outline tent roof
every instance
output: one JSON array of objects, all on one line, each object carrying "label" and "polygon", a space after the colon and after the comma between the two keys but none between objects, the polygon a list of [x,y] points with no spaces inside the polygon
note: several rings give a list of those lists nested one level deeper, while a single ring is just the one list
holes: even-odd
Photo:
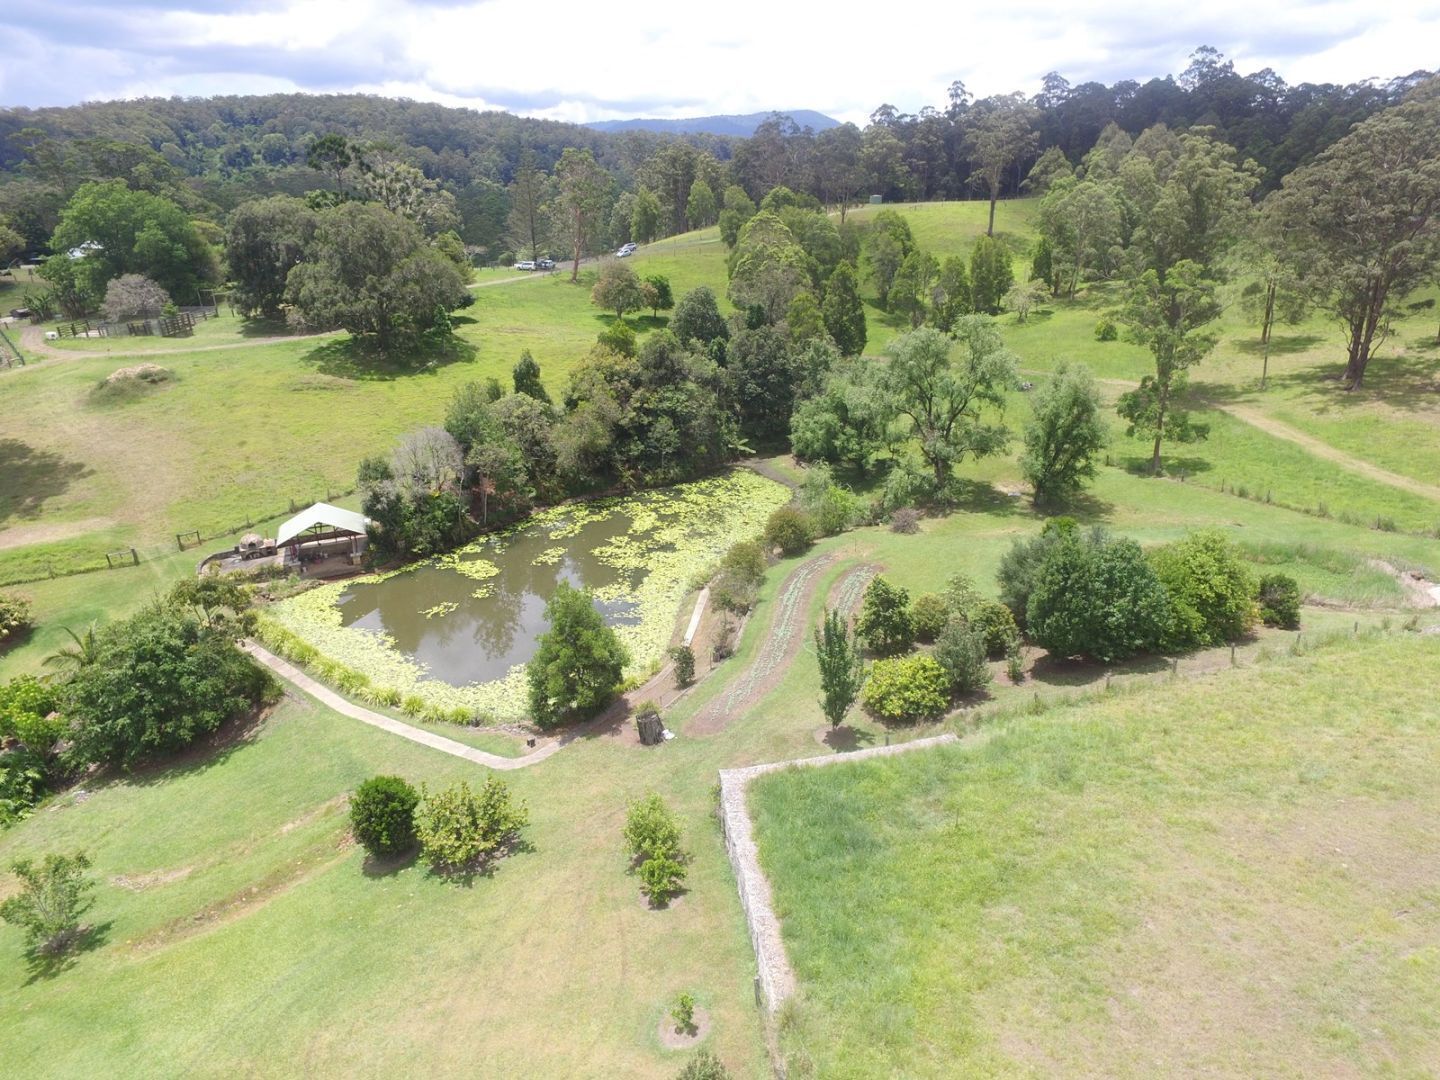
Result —
[{"label": "tent roof", "polygon": [[282,545],[312,527],[324,525],[337,530],[364,535],[370,520],[358,512],[343,509],[321,501],[290,518],[277,529],[276,540],[277,546]]}]

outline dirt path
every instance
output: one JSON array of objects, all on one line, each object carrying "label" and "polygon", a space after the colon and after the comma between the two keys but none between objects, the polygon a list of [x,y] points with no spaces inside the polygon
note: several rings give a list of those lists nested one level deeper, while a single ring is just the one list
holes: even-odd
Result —
[{"label": "dirt path", "polygon": [[499,771],[510,771],[530,766],[552,756],[573,740],[552,739],[528,754],[514,758],[489,753],[361,707],[352,703],[254,642],[245,641],[241,648],[280,677],[335,711],[414,742]]},{"label": "dirt path", "polygon": [[[43,336],[45,327],[29,325],[22,329],[20,336],[21,350],[29,355],[58,359],[82,359],[100,357],[108,359],[150,358],[171,355],[188,355],[194,353],[234,350],[287,342],[314,340],[336,335],[339,331],[300,335],[280,335],[251,338],[241,342],[197,346],[190,348],[135,350],[107,352],[59,349],[46,343]],[[28,366],[9,369],[13,371],[28,370]]]},{"label": "dirt path", "polygon": [[1266,415],[1251,407],[1240,405],[1217,405],[1210,403],[1213,407],[1278,438],[1297,444],[1316,456],[1336,464],[1349,471],[1386,485],[1440,502],[1440,488],[1390,471],[1355,457],[1333,446]]},{"label": "dirt path", "polygon": [[831,564],[833,556],[823,554],[798,566],[782,586],[774,602],[774,610],[764,642],[751,665],[736,677],[730,685],[704,706],[686,726],[684,733],[700,737],[716,734],[725,729],[736,715],[753,706],[781,682],[805,639],[803,622],[817,584],[816,578],[821,570]]},{"label": "dirt path", "polygon": [[[1202,399],[1203,404],[1243,422],[1268,434],[1300,446],[1315,456],[1335,464],[1348,471],[1366,478],[1431,500],[1440,501],[1440,486],[1429,484],[1391,471],[1361,459],[1270,416],[1251,406],[1236,404],[1222,404]],[[1096,379],[1103,385],[1123,390],[1135,389],[1135,382],[1119,379]],[[1026,370],[1026,374],[1045,374]]]}]

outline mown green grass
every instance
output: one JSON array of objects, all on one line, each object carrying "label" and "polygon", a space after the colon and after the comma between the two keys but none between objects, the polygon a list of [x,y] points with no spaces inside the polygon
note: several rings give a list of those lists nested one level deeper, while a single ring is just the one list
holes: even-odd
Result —
[{"label": "mown green grass", "polygon": [[1440,731],[1440,710],[1419,673],[1440,666],[1440,643],[1412,636],[1346,645],[1256,671],[1221,675],[1159,694],[1131,694],[1012,723],[989,738],[881,761],[765,776],[752,787],[751,808],[802,997],[786,1019],[786,1050],[821,1076],[1128,1075],[1199,1071],[1211,1075],[1424,1074],[1440,1045],[1440,955],[1432,945],[1440,924],[1432,868],[1440,784],[1433,744]]},{"label": "mown green grass", "polygon": [[[731,879],[710,811],[714,771],[732,748],[716,744],[646,751],[611,739],[585,740],[536,768],[505,776],[532,809],[529,846],[470,884],[442,881],[415,865],[373,872],[346,838],[345,794],[367,776],[384,771],[436,786],[462,778],[478,785],[486,771],[297,700],[284,703],[262,729],[227,751],[160,774],[88,784],[84,802],[67,795],[0,836],[0,858],[80,847],[94,854],[98,888],[90,921],[102,928],[102,941],[55,978],[28,979],[17,930],[0,926],[0,1052],[9,1070],[36,1075],[293,1075],[297,1061],[315,1076],[430,1074],[672,1076],[688,1055],[660,1047],[657,1025],[682,990],[692,991],[713,1018],[711,1045],[739,1076],[760,1075],[764,1051],[751,985],[753,965]],[[654,787],[678,808],[693,855],[686,896],[668,912],[646,908],[619,837],[626,802]]]}]

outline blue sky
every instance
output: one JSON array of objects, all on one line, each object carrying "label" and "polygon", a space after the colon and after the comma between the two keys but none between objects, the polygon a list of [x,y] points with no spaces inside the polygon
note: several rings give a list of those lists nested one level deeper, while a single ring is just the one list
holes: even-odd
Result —
[{"label": "blue sky", "polygon": [[579,121],[639,115],[659,116],[811,108],[859,122],[884,101],[906,111],[944,103],[946,86],[960,78],[976,95],[1037,89],[1043,73],[1055,69],[1075,83],[1179,73],[1195,45],[1214,44],[1244,73],[1270,66],[1289,81],[1350,82],[1440,66],[1440,0],[1211,1],[1207,3],[1124,5],[1107,0],[915,3],[903,7],[835,0],[827,4],[740,0],[714,4],[628,5],[514,0],[193,0],[7,0],[7,61],[0,69],[0,105],[43,105],[128,97],[288,91],[362,91]]}]

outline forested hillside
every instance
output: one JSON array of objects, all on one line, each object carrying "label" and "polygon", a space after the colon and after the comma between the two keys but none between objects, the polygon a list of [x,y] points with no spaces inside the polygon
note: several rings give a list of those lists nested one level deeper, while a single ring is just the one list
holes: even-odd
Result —
[{"label": "forested hillside", "polygon": [[[1396,102],[1427,74],[1421,71],[1382,83],[1288,85],[1270,69],[1242,76],[1217,51],[1202,46],[1180,76],[1137,82],[1071,84],[1057,72],[1046,77],[1041,93],[973,99],[960,82],[951,85],[948,100],[910,115],[882,103],[863,129],[850,123],[818,132],[775,113],[747,139],[632,130],[612,134],[576,125],[357,94],[318,96],[291,94],[90,103],[74,107],[0,110],[0,216],[19,237],[1,257],[46,251],[63,207],[84,180],[115,179],[176,201],[195,218],[223,226],[232,208],[250,199],[338,186],[306,162],[319,139],[334,134],[416,168],[455,198],[460,239],[480,258],[492,261],[519,248],[510,219],[518,195],[531,197],[530,179],[551,174],[566,147],[589,151],[611,179],[604,229],[592,233],[597,248],[634,238],[644,240],[652,217],[656,236],[713,223],[732,183],[756,201],[777,184],[811,195],[832,206],[877,192],[890,201],[1013,195],[1030,189],[1026,179],[1035,161],[1052,146],[1075,165],[1110,123],[1132,136],[1158,123],[1176,129],[1207,126],[1260,167],[1262,193],[1344,135],[1355,123]],[[692,212],[689,196],[697,178],[706,181]],[[636,199],[641,203],[641,235],[633,237]]]}]

